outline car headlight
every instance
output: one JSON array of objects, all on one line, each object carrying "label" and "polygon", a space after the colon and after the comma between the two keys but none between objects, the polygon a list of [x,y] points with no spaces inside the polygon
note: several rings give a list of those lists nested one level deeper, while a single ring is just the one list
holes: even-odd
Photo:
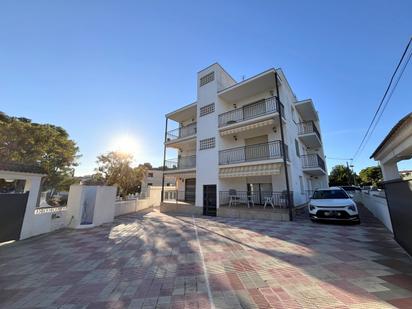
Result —
[{"label": "car headlight", "polygon": [[356,211],[356,207],[354,205],[350,205],[349,207],[348,205],[348,210],[354,211],[355,212]]},{"label": "car headlight", "polygon": [[309,205],[309,209],[312,211],[316,209],[316,207],[314,205],[310,204]]}]

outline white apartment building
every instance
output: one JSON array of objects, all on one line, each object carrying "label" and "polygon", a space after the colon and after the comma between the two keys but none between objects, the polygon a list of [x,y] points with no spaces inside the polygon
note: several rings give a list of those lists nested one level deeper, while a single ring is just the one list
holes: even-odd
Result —
[{"label": "white apartment building", "polygon": [[[232,78],[219,64],[215,63],[197,73],[197,97],[196,101],[166,115],[165,148],[165,171],[163,175],[176,177],[176,201],[184,205],[203,208],[203,214],[219,215],[219,207],[239,207],[261,209],[267,204],[265,209],[288,207],[288,192],[290,192],[292,207],[306,203],[309,191],[328,185],[328,181],[318,114],[311,99],[298,101],[281,69],[270,69],[240,82]],[[170,159],[169,152],[174,152],[175,159]],[[287,169],[287,183],[285,175],[285,164]],[[287,156],[282,156],[284,147]],[[285,146],[282,143],[282,131]],[[169,130],[174,125],[177,129]]]}]

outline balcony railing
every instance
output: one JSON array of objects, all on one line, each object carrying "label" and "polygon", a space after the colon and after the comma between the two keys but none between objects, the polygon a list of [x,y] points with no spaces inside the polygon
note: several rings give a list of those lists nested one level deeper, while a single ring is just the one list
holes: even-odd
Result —
[{"label": "balcony railing", "polygon": [[[262,191],[254,192],[244,191],[231,190],[227,191],[219,191],[219,200],[220,206],[226,206],[235,208],[244,207],[250,207],[258,209],[262,209],[262,205],[266,203],[267,209],[272,209],[272,205],[277,208],[288,208],[288,198],[287,191],[278,192],[270,191]],[[293,208],[293,192],[290,192],[291,196],[291,202]]]},{"label": "balcony railing", "polygon": [[194,205],[195,201],[195,192],[187,191],[171,190],[167,190],[167,188],[164,192],[163,199],[166,202],[171,203],[175,203],[177,204],[181,202],[185,204],[189,204]]},{"label": "balcony railing", "polygon": [[[219,151],[219,164],[223,165],[239,163],[262,160],[277,159],[282,158],[282,152],[281,141],[273,141],[271,142],[245,146],[233,148],[225,150]],[[287,160],[289,159],[288,154],[288,148],[285,143],[286,156]]]},{"label": "balcony railing", "polygon": [[178,128],[167,132],[167,141],[170,141],[186,137],[191,136],[196,134],[197,130],[197,124],[195,123],[193,123],[186,126],[180,127]]},{"label": "balcony railing", "polygon": [[177,159],[174,159],[166,160],[165,163],[166,170],[178,170],[194,168],[196,167],[196,157],[194,154],[193,156],[181,157]]},{"label": "balcony railing", "polygon": [[306,122],[302,122],[297,124],[298,126],[298,134],[301,135],[305,134],[314,133],[319,137],[319,140],[321,140],[321,137],[318,129],[313,121],[308,121]]},{"label": "balcony railing", "polygon": [[279,102],[280,109],[278,106],[276,97],[272,97],[270,98],[261,100],[230,111],[224,113],[219,115],[218,120],[219,127],[221,127],[232,124],[244,121],[266,115],[272,113],[278,112],[279,108],[282,116],[284,117],[284,108],[283,104]]},{"label": "balcony railing", "polygon": [[302,167],[305,169],[306,168],[321,168],[325,171],[326,171],[325,166],[325,162],[319,155],[315,154],[308,154],[310,155],[305,155],[301,156],[302,163]]}]

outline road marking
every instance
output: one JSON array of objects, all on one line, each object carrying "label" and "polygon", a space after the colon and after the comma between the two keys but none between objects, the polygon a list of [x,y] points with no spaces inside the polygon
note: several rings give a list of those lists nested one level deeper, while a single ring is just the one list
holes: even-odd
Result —
[{"label": "road marking", "polygon": [[208,277],[207,272],[206,265],[205,265],[203,252],[199,239],[197,228],[194,216],[192,215],[193,224],[197,241],[199,248],[201,258],[202,262],[203,270],[205,278],[205,280],[207,288],[208,296],[211,307],[211,309],[215,309],[215,305],[214,304],[212,295],[211,291]]}]

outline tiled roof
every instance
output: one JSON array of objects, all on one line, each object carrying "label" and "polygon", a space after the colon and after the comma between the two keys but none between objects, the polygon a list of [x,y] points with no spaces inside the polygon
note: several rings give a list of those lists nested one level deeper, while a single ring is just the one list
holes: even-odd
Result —
[{"label": "tiled roof", "polygon": [[35,165],[29,165],[17,163],[4,162],[0,162],[0,170],[5,171],[21,172],[25,173],[44,174],[45,174],[44,170],[39,166]]}]

